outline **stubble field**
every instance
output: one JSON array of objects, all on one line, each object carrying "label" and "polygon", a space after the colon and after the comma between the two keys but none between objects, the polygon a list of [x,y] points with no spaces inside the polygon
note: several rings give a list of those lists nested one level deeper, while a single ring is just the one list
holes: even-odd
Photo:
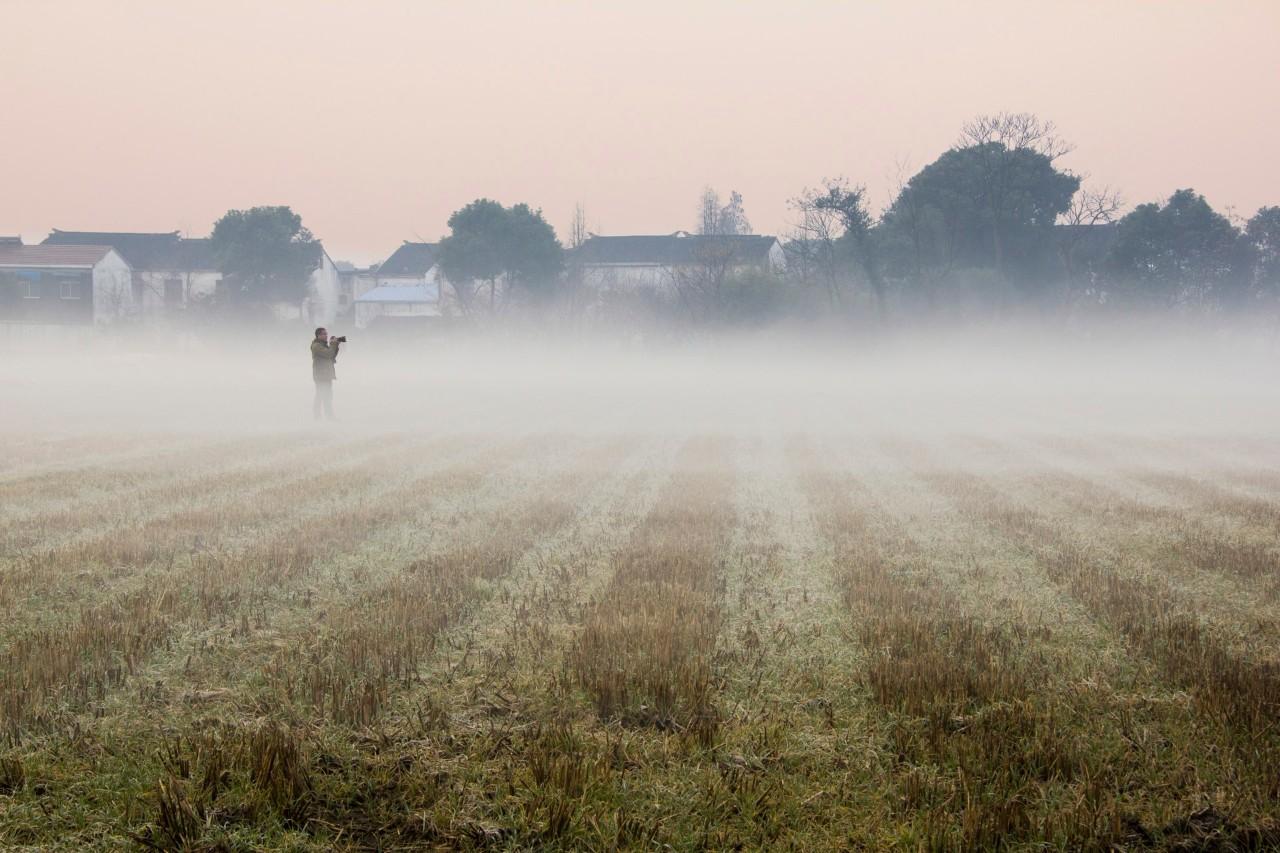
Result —
[{"label": "stubble field", "polygon": [[249,434],[6,434],[0,457],[0,840],[4,849],[376,850],[443,849],[1265,849],[1280,845],[1280,547],[1280,442],[1201,434],[1172,439],[1034,432],[996,437],[961,431],[915,439],[899,432],[645,431],[590,434],[532,429],[485,436],[465,432],[278,431]]}]

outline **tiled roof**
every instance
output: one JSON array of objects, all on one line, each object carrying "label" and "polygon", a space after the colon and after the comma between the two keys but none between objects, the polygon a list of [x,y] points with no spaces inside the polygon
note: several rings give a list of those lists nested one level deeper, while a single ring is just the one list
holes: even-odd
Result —
[{"label": "tiled roof", "polygon": [[436,264],[436,252],[438,244],[406,241],[378,268],[378,276],[409,276],[416,277],[424,275]]},{"label": "tiled roof", "polygon": [[97,264],[113,247],[103,245],[68,245],[64,246],[38,245],[32,246],[0,245],[0,266],[7,267],[82,268],[90,268]]},{"label": "tiled roof", "polygon": [[135,270],[145,270],[165,268],[165,263],[174,253],[180,237],[177,231],[161,233],[64,231],[55,229],[43,242],[47,245],[93,245],[112,246]]},{"label": "tiled roof", "polygon": [[113,247],[133,269],[140,271],[211,271],[217,268],[208,238],[181,238],[178,231],[159,233],[133,232],[95,232],[63,231],[56,229],[44,241],[44,245],[101,245]]}]

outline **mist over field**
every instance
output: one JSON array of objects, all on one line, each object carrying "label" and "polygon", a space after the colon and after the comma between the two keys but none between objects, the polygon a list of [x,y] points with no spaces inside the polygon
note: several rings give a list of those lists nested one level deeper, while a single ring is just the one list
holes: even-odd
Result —
[{"label": "mist over field", "polygon": [[[674,432],[713,431],[740,435],[849,432],[1104,435],[1259,437],[1273,435],[1280,409],[1280,382],[1276,381],[1277,342],[1264,334],[1153,330],[1136,325],[1131,333],[1086,337],[1005,327],[911,332],[852,341],[784,329],[774,334],[704,336],[690,341],[652,342],[640,337],[559,339],[526,331],[494,335],[458,333],[418,342],[354,333],[339,357],[335,396],[340,422],[313,428],[341,432],[465,430],[480,435],[529,430]],[[270,335],[193,339],[180,346],[146,339],[100,341],[88,346],[10,346],[0,362],[0,385],[6,400],[0,427],[9,432],[37,429],[48,435],[117,431],[253,432],[311,427],[309,329],[282,329]]]},{"label": "mist over field", "polygon": [[790,331],[666,341],[476,332],[409,342],[354,333],[337,361],[336,422],[312,421],[306,329],[164,341],[157,335],[9,347],[0,363],[0,735],[0,838],[10,845],[57,849],[311,849],[766,846],[974,849],[1212,844],[1255,850],[1275,845],[1280,571],[1280,409],[1268,336],[1134,327],[1088,337],[1005,326],[844,340]]}]

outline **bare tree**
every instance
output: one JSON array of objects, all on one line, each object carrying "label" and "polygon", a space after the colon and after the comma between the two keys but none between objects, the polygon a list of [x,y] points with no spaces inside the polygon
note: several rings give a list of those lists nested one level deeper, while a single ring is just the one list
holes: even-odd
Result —
[{"label": "bare tree", "polygon": [[720,233],[719,229],[720,225],[719,215],[721,208],[721,201],[717,191],[710,187],[706,187],[700,199],[699,220],[697,232],[704,235]]},{"label": "bare tree", "polygon": [[717,314],[724,303],[726,285],[737,267],[737,257],[732,244],[724,240],[711,240],[699,246],[692,257],[692,263],[672,265],[667,271],[672,289],[695,321],[704,321]]},{"label": "bare tree", "polygon": [[860,267],[870,286],[880,317],[884,319],[886,312],[884,285],[871,235],[873,218],[866,208],[866,191],[863,185],[850,185],[845,178],[824,179],[820,189],[807,189],[789,203],[800,215],[800,251],[805,263],[817,271],[826,287],[833,309],[840,302],[842,282],[848,280],[852,265]]},{"label": "bare tree", "polygon": [[1050,161],[1054,161],[1074,150],[1074,146],[1060,137],[1055,124],[1051,121],[1043,120],[1031,113],[1012,113],[1002,112],[977,117],[963,125],[956,147],[982,146],[991,143],[999,143],[1009,150],[1028,149],[1047,157]]},{"label": "bare tree", "polygon": [[562,294],[564,307],[570,320],[575,320],[581,315],[587,306],[589,292],[586,286],[584,269],[576,251],[590,238],[584,206],[577,202],[570,227],[565,267],[562,278]]},{"label": "bare tree", "polygon": [[732,235],[741,235],[750,234],[752,229],[745,213],[742,195],[735,190],[730,192],[730,201],[720,210],[720,229],[718,233]]},{"label": "bare tree", "polygon": [[717,190],[707,186],[700,199],[697,233],[704,235],[734,235],[751,233],[751,226],[746,216],[742,196],[736,191],[731,191],[728,204],[723,204]]},{"label": "bare tree", "polygon": [[794,225],[790,248],[792,257],[788,265],[802,282],[819,285],[826,294],[829,306],[834,310],[842,303],[843,267],[837,245],[844,232],[844,226],[838,213],[830,208],[818,205],[816,199],[821,193],[806,188],[801,195],[787,202],[799,219]]},{"label": "bare tree", "polygon": [[1090,234],[1092,228],[1114,222],[1125,204],[1119,192],[1105,186],[1099,189],[1083,187],[1073,196],[1069,207],[1059,218],[1059,224],[1063,226],[1058,244],[1058,250],[1069,282],[1076,280],[1076,253],[1081,244]]},{"label": "bare tree", "polygon": [[586,242],[589,235],[584,207],[580,202],[575,205],[574,215],[571,224],[567,249],[576,249]]}]

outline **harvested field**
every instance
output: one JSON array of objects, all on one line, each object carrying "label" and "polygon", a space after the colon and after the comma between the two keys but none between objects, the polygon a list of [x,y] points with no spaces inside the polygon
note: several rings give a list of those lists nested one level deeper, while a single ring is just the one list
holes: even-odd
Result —
[{"label": "harvested field", "polygon": [[1280,546],[1280,455],[1273,444],[1217,455],[1211,435],[1187,441],[1016,436],[705,432],[512,433],[504,438],[348,431],[226,436],[163,434],[145,448],[125,434],[65,439],[13,435],[0,474],[0,843],[7,849],[353,850],[447,848],[727,849],[1263,849],[1280,845]]}]

